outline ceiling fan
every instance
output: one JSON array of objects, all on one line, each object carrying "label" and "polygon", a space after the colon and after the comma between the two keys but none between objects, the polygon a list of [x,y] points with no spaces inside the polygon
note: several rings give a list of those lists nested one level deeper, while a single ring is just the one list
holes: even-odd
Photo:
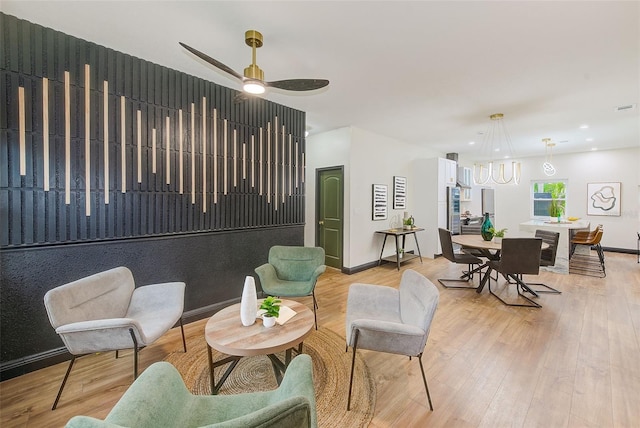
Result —
[{"label": "ceiling fan", "polygon": [[223,71],[237,78],[243,82],[243,89],[246,93],[253,94],[264,94],[266,86],[290,91],[309,91],[319,89],[328,85],[330,81],[323,79],[291,79],[268,82],[264,80],[264,72],[256,63],[256,49],[263,45],[263,37],[261,33],[255,30],[249,30],[245,32],[245,43],[252,48],[252,64],[244,69],[244,76],[219,61],[181,42],[180,45],[203,60],[213,65]]}]

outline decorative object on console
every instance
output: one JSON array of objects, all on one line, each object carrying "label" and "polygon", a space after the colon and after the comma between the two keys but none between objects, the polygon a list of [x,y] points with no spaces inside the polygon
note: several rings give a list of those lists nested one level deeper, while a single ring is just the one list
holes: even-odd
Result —
[{"label": "decorative object on console", "polygon": [[491,241],[493,237],[493,233],[490,231],[493,229],[493,225],[490,219],[488,211],[486,214],[485,212],[484,220],[481,226],[481,232],[482,238],[486,241]]},{"label": "decorative object on console", "polygon": [[243,326],[249,326],[254,324],[257,314],[257,296],[255,283],[255,279],[251,276],[246,276],[241,300],[240,315]]},{"label": "decorative object on console", "polygon": [[486,162],[475,162],[473,168],[473,179],[475,185],[496,184],[519,184],[521,173],[521,164],[515,161],[511,161],[511,176],[507,179],[505,176],[505,163],[501,162],[498,166],[498,174],[496,178],[495,173],[494,164],[497,155],[502,159],[513,159],[513,149],[510,138],[503,121],[504,115],[501,113],[497,113],[490,116],[492,123],[489,127],[488,131],[484,133],[482,151],[481,155],[486,159]]},{"label": "decorative object on console", "polygon": [[406,191],[407,181],[406,177],[394,176],[394,190],[393,209],[406,209]]}]

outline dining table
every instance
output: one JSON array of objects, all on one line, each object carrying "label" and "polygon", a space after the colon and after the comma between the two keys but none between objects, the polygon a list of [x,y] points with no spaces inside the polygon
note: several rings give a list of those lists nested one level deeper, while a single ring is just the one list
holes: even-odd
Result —
[{"label": "dining table", "polygon": [[[452,242],[459,245],[463,248],[477,250],[479,256],[485,258],[489,261],[499,260],[502,247],[502,239],[497,240],[493,239],[488,241],[483,239],[482,235],[452,235]],[[479,285],[476,289],[476,293],[481,293],[488,279],[488,272],[485,272],[482,277]],[[478,271],[481,272],[485,267],[489,267],[486,263],[473,270],[474,272]],[[542,241],[542,245],[541,249],[545,249],[549,248],[549,245]],[[537,295],[534,291],[530,291],[534,294]]]}]

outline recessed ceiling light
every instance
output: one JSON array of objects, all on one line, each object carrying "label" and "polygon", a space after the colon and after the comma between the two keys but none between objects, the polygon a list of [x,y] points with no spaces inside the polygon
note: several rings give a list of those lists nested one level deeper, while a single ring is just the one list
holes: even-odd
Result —
[{"label": "recessed ceiling light", "polygon": [[589,125],[585,124],[584,124],[580,126],[580,129],[588,129],[589,127]]},{"label": "recessed ceiling light", "polygon": [[591,138],[586,138],[587,143],[588,142],[591,142],[595,139]]},{"label": "recessed ceiling light", "polygon": [[598,150],[597,147],[593,147],[592,146],[591,151],[597,151]]},{"label": "recessed ceiling light", "polygon": [[499,152],[500,150],[500,148],[498,148],[494,149],[495,152]]},{"label": "recessed ceiling light", "polygon": [[467,144],[472,145],[476,144],[475,143],[475,141],[471,141]]},{"label": "recessed ceiling light", "polygon": [[570,141],[568,140],[560,140],[562,141],[558,141],[558,143],[567,143]]}]

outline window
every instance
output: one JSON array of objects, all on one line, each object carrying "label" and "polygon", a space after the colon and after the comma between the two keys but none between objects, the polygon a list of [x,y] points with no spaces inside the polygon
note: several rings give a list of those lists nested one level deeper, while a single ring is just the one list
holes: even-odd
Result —
[{"label": "window", "polygon": [[566,206],[566,180],[558,180],[554,181],[533,181],[531,186],[532,214],[532,218],[539,218],[556,217],[564,214]]}]

